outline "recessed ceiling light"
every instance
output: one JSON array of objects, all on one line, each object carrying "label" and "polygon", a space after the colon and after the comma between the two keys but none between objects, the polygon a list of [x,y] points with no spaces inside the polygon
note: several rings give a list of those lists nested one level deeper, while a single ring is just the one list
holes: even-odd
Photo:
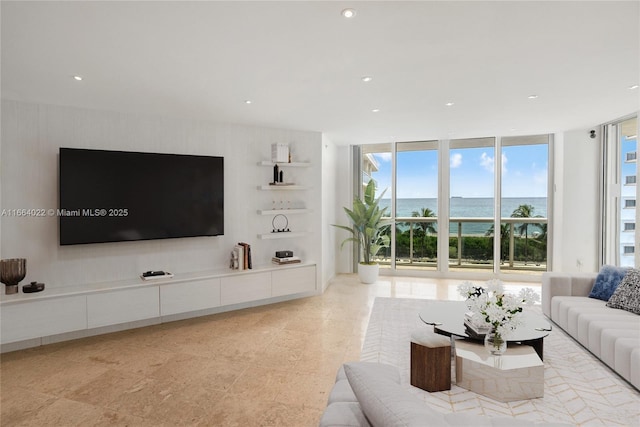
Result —
[{"label": "recessed ceiling light", "polygon": [[455,105],[454,104],[453,102],[452,102],[448,102],[444,105],[448,107]]},{"label": "recessed ceiling light", "polygon": [[538,98],[538,95],[534,94],[530,95],[529,94],[528,99],[534,99]]},{"label": "recessed ceiling light", "polygon": [[640,86],[637,84],[635,84],[628,87],[630,88],[628,89],[632,90],[636,89]]},{"label": "recessed ceiling light", "polygon": [[364,82],[368,82],[372,81],[373,78],[370,76],[364,76],[360,79]]},{"label": "recessed ceiling light", "polygon": [[83,80],[82,76],[76,75],[73,76],[73,77],[76,81],[80,81]]},{"label": "recessed ceiling light", "polygon": [[245,100],[244,103],[247,104],[252,104],[252,101],[250,100]]},{"label": "recessed ceiling light", "polygon": [[376,113],[380,112],[380,109],[376,109],[378,108],[370,110],[374,113]]},{"label": "recessed ceiling light", "polygon": [[347,18],[351,18],[355,16],[356,12],[354,9],[351,8],[347,8],[343,10],[342,11],[341,13],[343,17]]}]

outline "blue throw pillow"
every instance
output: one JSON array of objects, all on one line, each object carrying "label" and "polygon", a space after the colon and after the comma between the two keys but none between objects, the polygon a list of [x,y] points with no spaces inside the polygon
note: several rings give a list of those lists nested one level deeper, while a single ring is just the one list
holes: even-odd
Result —
[{"label": "blue throw pillow", "polygon": [[599,299],[604,301],[608,301],[629,270],[629,267],[618,267],[607,265],[603,265],[597,277],[595,283],[588,297]]}]

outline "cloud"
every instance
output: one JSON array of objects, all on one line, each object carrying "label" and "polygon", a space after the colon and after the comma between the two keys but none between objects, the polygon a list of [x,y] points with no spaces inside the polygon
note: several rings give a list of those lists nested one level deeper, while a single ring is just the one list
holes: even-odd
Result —
[{"label": "cloud", "polygon": [[385,152],[383,153],[376,153],[374,154],[375,158],[382,162],[390,162],[392,158],[392,154],[389,152]]},{"label": "cloud", "polygon": [[494,172],[494,158],[488,155],[484,151],[481,155],[480,160],[480,164],[483,168],[492,173]]},{"label": "cloud", "polygon": [[456,168],[460,166],[462,162],[462,154],[458,153],[455,153],[451,155],[450,160],[450,167],[452,168]]},{"label": "cloud", "polygon": [[[486,170],[491,173],[494,173],[495,163],[494,158],[490,156],[485,152],[483,152],[480,158],[480,165]],[[506,165],[508,160],[504,152],[501,156],[501,160],[502,174],[503,176],[507,174],[507,169]]]}]

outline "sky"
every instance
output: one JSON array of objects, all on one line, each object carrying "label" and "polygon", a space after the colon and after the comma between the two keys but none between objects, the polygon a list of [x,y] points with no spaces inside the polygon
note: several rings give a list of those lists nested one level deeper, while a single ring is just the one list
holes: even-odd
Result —
[{"label": "sky", "polygon": [[[502,197],[547,197],[548,145],[521,145],[503,147],[501,158],[497,163],[502,165]],[[494,197],[494,186],[493,181],[496,161],[493,148],[489,147],[479,148],[451,149],[449,153],[450,175],[450,195],[456,197]],[[438,154],[436,150],[398,152],[397,164],[397,198],[436,198],[438,186]],[[375,153],[375,157],[379,163],[379,170],[372,175],[378,182],[378,191],[389,188],[384,197],[391,197],[391,153]]]}]

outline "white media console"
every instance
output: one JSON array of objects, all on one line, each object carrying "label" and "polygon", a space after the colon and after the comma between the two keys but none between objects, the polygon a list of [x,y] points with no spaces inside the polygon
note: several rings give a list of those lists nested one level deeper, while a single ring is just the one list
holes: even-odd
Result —
[{"label": "white media console", "polygon": [[261,305],[318,294],[316,266],[313,262],[280,266],[266,266],[240,271],[225,270],[184,274],[177,274],[170,278],[147,281],[137,278],[132,280],[45,290],[41,293],[4,295],[0,304],[0,334],[1,352],[5,352],[94,335]]}]

